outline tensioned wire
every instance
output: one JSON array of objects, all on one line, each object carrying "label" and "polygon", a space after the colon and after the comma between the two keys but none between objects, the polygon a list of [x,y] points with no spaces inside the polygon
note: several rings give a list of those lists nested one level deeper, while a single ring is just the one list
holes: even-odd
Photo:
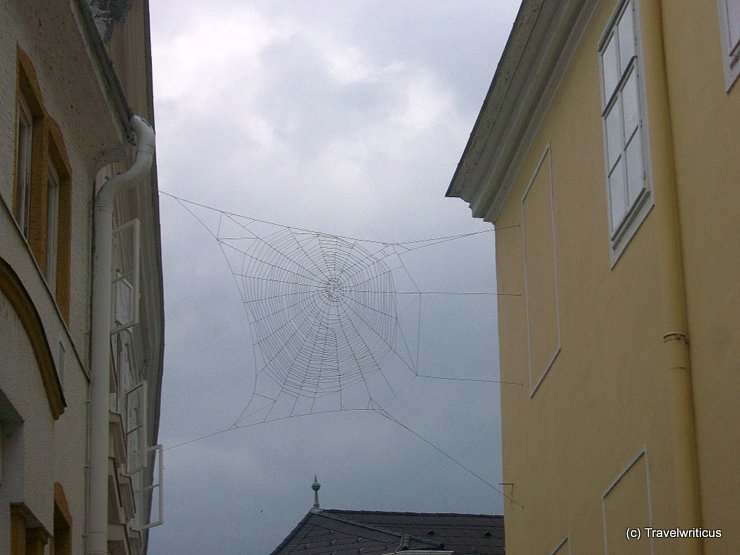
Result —
[{"label": "tensioned wire", "polygon": [[[506,499],[522,508],[525,506],[511,495],[506,493],[500,488],[476,472],[456,458],[410,427],[392,415],[386,410],[378,406],[369,406],[364,408],[345,409],[341,412],[370,412],[376,414],[397,425],[424,443],[488,487],[501,495]],[[186,446],[212,437],[241,429],[249,428],[290,419],[332,413],[338,411],[321,411],[310,414],[293,415],[275,418],[269,421],[261,421],[245,424],[233,424],[228,427],[193,438],[164,448],[167,451]]]}]

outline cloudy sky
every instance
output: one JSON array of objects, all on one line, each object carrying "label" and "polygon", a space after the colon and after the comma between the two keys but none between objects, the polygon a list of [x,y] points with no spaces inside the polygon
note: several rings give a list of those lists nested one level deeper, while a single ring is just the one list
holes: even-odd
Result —
[{"label": "cloudy sky", "polygon": [[[391,244],[491,230],[489,225],[473,219],[464,201],[443,197],[483,100],[516,13],[517,1],[242,1],[151,0],[159,185],[162,192],[233,214],[303,230],[380,242],[351,242],[367,253]],[[367,390],[398,423],[372,411],[344,411],[283,419],[224,432],[186,445],[178,444],[231,427],[261,384],[254,380],[264,366],[239,286],[218,243],[194,215],[210,225],[220,213],[162,196],[161,207],[167,334],[160,440],[165,446],[165,525],[151,531],[150,554],[269,554],[312,507],[311,481],[319,476],[321,507],[366,510],[502,513],[502,495],[487,485],[501,482],[498,384],[481,381],[437,380],[412,374],[493,381],[498,377],[494,296],[459,293],[495,291],[493,233],[482,233],[390,257],[399,312],[396,322],[411,344],[411,370],[398,344],[378,363],[393,385],[393,393],[375,394],[370,380]],[[261,224],[245,233],[261,239],[288,228]],[[346,391],[345,408],[363,408],[363,402]]]}]

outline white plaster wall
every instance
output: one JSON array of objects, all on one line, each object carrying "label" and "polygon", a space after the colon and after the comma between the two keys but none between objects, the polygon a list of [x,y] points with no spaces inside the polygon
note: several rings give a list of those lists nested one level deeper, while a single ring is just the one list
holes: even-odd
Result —
[{"label": "white plaster wall", "polygon": [[[4,297],[0,297],[0,388],[24,419],[23,425],[3,447],[4,473],[9,479],[0,483],[0,554],[9,552],[9,502],[25,502],[49,532],[53,532],[53,484],[56,480],[63,485],[73,520],[73,553],[83,553],[85,521],[88,374],[91,282],[92,216],[95,171],[125,140],[101,85],[101,78],[80,29],[74,2],[41,0],[1,0],[0,5],[0,111],[0,204],[0,257],[8,263],[22,280],[41,318],[53,357],[58,358],[60,341],[64,347],[64,394],[67,406],[64,413],[56,422],[52,419],[40,375],[27,337],[12,307]],[[68,324],[61,319],[54,300],[12,216],[14,157],[17,46],[31,58],[39,83],[44,107],[61,129],[71,168],[71,206],[70,315]]]},{"label": "white plaster wall", "polygon": [[8,437],[4,438],[3,469],[3,482],[0,488],[0,503],[3,507],[13,502],[23,502],[48,531],[53,530],[53,465],[48,464],[54,457],[54,423],[42,381],[30,342],[18,316],[6,297],[0,292],[0,377],[0,389],[23,420],[23,424]]},{"label": "white plaster wall", "polygon": [[[89,333],[90,257],[92,242],[92,205],[94,197],[94,179],[96,171],[105,161],[122,154],[121,145],[127,143],[102,86],[102,79],[86,40],[78,26],[81,22],[75,11],[76,2],[50,2],[46,0],[12,0],[0,2],[0,74],[10,76],[0,83],[0,134],[1,144],[14,145],[16,50],[18,46],[31,58],[41,90],[42,99],[47,111],[60,127],[71,166],[72,220],[72,235],[69,332],[83,365],[87,365]],[[0,153],[0,194],[8,207],[12,207],[14,149],[3,149]]]},{"label": "white plaster wall", "polygon": [[64,392],[67,407],[64,413],[55,424],[54,431],[54,480],[63,485],[73,521],[72,536],[73,545],[72,553],[83,553],[86,512],[85,507],[86,497],[87,414],[88,380],[79,368],[72,368],[69,377],[65,371]]}]

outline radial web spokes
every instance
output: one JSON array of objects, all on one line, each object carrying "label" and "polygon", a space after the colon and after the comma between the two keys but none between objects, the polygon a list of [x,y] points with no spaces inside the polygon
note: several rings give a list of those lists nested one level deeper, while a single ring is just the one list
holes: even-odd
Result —
[{"label": "radial web spokes", "polygon": [[204,226],[217,242],[234,278],[249,320],[254,357],[255,381],[253,395],[232,426],[239,427],[290,417],[337,410],[363,409],[374,410],[393,400],[397,392],[420,373],[422,294],[403,259],[416,250],[452,240],[461,236],[402,243],[367,241],[275,224],[226,212],[173,197]]}]

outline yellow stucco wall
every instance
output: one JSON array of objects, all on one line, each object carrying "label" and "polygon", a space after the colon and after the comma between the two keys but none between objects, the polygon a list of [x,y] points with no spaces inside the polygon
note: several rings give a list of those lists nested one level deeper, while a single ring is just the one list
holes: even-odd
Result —
[{"label": "yellow stucco wall", "polygon": [[[601,105],[598,42],[618,2],[604,1],[596,8],[548,112],[530,146],[497,223],[497,276],[499,292],[522,297],[501,297],[499,307],[502,380],[523,385],[502,385],[504,481],[512,501],[506,501],[507,554],[552,554],[567,536],[572,553],[614,553],[682,553],[701,547],[695,540],[645,539],[626,543],[625,527],[673,528],[685,525],[682,494],[675,485],[685,468],[671,430],[680,429],[675,410],[683,371],[667,369],[664,334],[685,330],[690,347],[702,508],[700,526],[724,531],[722,540],[704,540],[704,553],[740,553],[740,479],[736,468],[740,455],[740,328],[739,195],[737,190],[740,165],[740,84],[728,94],[724,83],[716,2],[639,1],[650,163],[655,205],[613,268],[610,259]],[[541,271],[554,259],[560,351],[536,390],[529,375],[536,375],[542,362],[532,358],[532,295],[525,294],[533,283],[550,284]],[[544,155],[550,165],[551,202],[527,203],[526,190],[536,179]],[[666,329],[672,321],[681,322],[685,305],[688,329]],[[672,192],[677,194],[678,220],[674,218]],[[524,277],[538,267],[536,281]],[[674,245],[681,258],[665,253]],[[675,261],[680,271],[666,274]],[[670,223],[680,224],[676,235]],[[537,331],[550,342],[553,336]]]},{"label": "yellow stucco wall", "polygon": [[740,553],[740,474],[737,469],[740,458],[740,301],[740,119],[740,81],[727,94],[722,70],[716,3],[676,0],[664,6],[666,58],[680,222],[695,405],[703,524],[722,528],[728,537],[724,553]]}]

